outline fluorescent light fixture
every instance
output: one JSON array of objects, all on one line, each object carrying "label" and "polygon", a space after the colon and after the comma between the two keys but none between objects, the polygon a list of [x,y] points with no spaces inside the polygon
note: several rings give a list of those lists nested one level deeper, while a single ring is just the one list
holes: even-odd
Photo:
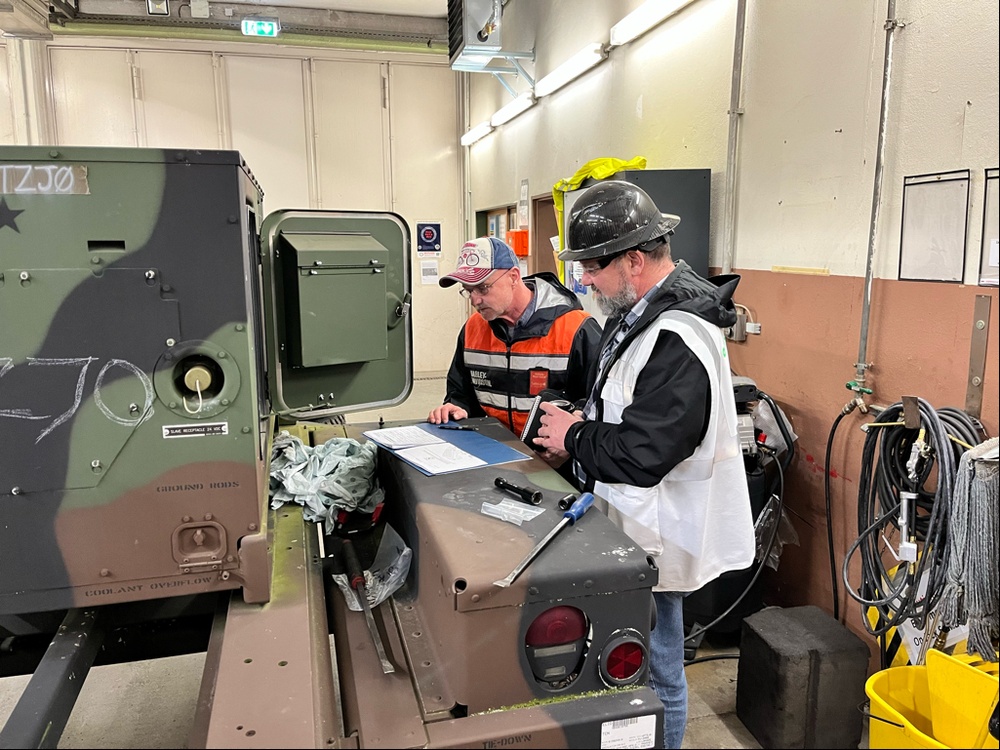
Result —
[{"label": "fluorescent light fixture", "polygon": [[499,109],[494,113],[490,120],[490,125],[495,128],[509,121],[534,105],[536,100],[530,91],[521,94],[510,102]]},{"label": "fluorescent light fixture", "polygon": [[617,47],[628,43],[692,2],[694,0],[648,0],[618,22],[610,29],[610,47]]},{"label": "fluorescent light fixture", "polygon": [[489,121],[484,121],[467,131],[460,139],[461,146],[469,146],[482,138],[492,132],[493,128]]},{"label": "fluorescent light fixture", "polygon": [[537,81],[534,90],[536,96],[541,97],[552,93],[598,64],[607,57],[607,50],[602,43],[593,43],[586,46],[544,77]]}]

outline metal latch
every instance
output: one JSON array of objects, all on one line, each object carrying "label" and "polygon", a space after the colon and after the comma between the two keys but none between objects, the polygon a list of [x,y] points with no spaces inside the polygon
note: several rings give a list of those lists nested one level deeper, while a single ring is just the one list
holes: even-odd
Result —
[{"label": "metal latch", "polygon": [[406,293],[403,298],[403,300],[396,306],[395,313],[398,318],[405,317],[409,313],[411,305],[411,293]]}]

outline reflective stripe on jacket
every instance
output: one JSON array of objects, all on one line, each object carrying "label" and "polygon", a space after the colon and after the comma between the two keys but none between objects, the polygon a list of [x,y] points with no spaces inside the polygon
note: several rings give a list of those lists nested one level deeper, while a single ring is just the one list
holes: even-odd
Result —
[{"label": "reflective stripe on jacket", "polygon": [[579,327],[591,317],[584,310],[568,310],[554,320],[545,335],[521,340],[508,344],[498,339],[487,321],[479,314],[472,315],[465,325],[463,361],[470,375],[476,398],[487,415],[497,418],[516,434],[520,436],[535,396],[544,389],[566,390],[571,350]]}]

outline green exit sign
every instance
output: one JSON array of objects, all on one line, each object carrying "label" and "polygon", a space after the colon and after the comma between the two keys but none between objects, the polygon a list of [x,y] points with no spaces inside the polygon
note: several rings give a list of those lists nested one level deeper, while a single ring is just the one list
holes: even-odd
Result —
[{"label": "green exit sign", "polygon": [[280,30],[280,24],[277,19],[243,18],[241,24],[241,28],[242,34],[247,36],[268,37],[277,37]]}]

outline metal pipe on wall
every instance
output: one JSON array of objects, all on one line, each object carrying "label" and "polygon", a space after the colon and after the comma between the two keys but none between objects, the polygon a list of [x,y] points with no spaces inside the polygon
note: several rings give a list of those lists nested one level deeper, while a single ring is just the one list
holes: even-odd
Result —
[{"label": "metal pipe on wall", "polygon": [[46,82],[49,78],[46,45],[44,40],[9,38],[6,45],[7,64],[10,75],[10,89],[13,107],[14,143],[28,145],[47,145],[55,142],[53,122],[51,114],[51,103]]},{"label": "metal pipe on wall", "polygon": [[872,201],[868,250],[867,254],[858,360],[855,364],[856,369],[855,381],[859,389],[865,385],[865,372],[871,366],[866,361],[873,275],[872,267],[876,241],[884,166],[885,138],[887,122],[887,114],[891,77],[893,41],[893,31],[903,25],[895,19],[895,0],[888,0],[887,9],[887,19],[884,25],[886,35],[883,65],[883,75]]},{"label": "metal pipe on wall", "polygon": [[729,117],[729,129],[727,151],[726,191],[725,191],[723,255],[722,273],[726,274],[731,272],[734,258],[735,213],[739,123],[743,111],[740,105],[742,86],[742,72],[744,43],[746,20],[746,0],[738,0],[737,6]]}]

